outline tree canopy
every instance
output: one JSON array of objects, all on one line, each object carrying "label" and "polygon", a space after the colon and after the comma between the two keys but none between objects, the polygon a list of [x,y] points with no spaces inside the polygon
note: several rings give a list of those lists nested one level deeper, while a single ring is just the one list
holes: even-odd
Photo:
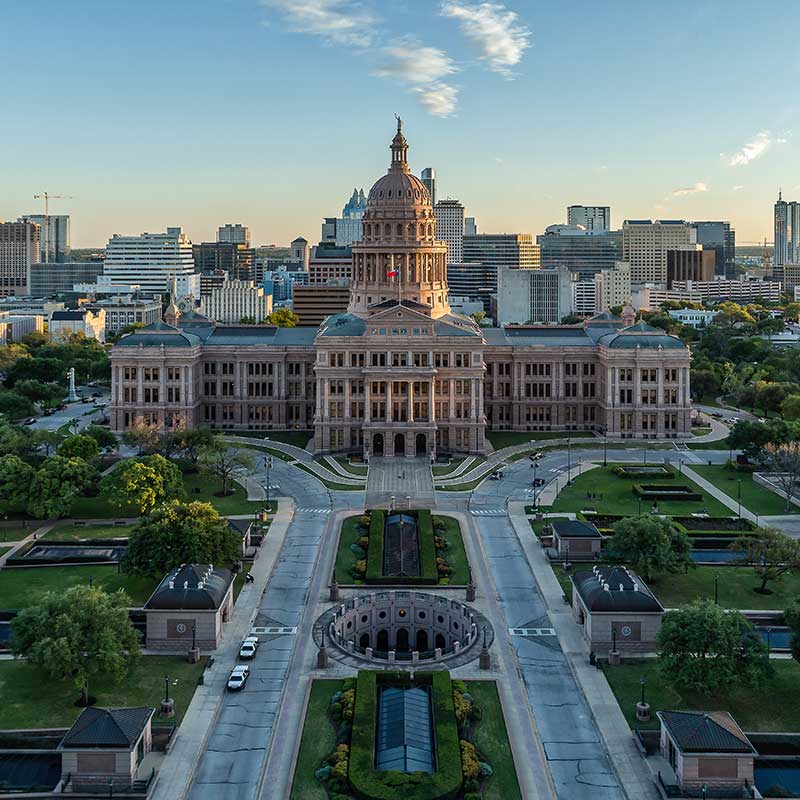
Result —
[{"label": "tree canopy", "polygon": [[117,465],[115,469],[101,480],[100,487],[101,494],[108,499],[111,504],[123,509],[133,507],[141,514],[147,514],[159,504],[167,500],[181,498],[184,494],[183,481],[180,471],[174,464],[158,454],[149,456],[127,459]]},{"label": "tree canopy", "polygon": [[621,519],[615,526],[614,533],[607,549],[607,554],[610,560],[630,566],[647,580],[651,580],[655,572],[676,572],[685,571],[695,565],[690,556],[691,544],[687,535],[673,526],[668,520],[657,516],[641,516]]},{"label": "tree canopy", "polygon": [[761,585],[755,590],[762,594],[767,593],[767,582],[778,582],[786,572],[800,571],[800,541],[791,538],[776,528],[765,527],[760,529],[754,534],[737,538],[730,548],[742,554],[742,562],[751,565],[755,573],[761,580]]},{"label": "tree canopy", "polygon": [[299,318],[291,309],[284,307],[274,310],[266,320],[271,324],[280,327],[296,327],[299,322]]},{"label": "tree canopy", "polygon": [[214,446],[204,449],[200,457],[200,463],[209,471],[219,477],[222,483],[221,495],[228,495],[228,487],[233,478],[253,468],[254,462],[250,455],[243,450],[227,446],[219,440]]},{"label": "tree canopy", "polygon": [[34,474],[30,484],[27,502],[27,512],[35,518],[56,518],[68,515],[72,508],[74,500],[95,483],[97,473],[96,469],[81,458],[67,458],[57,455],[46,459]]},{"label": "tree canopy", "polygon": [[80,458],[88,462],[99,454],[99,446],[97,442],[93,437],[82,434],[75,434],[65,439],[58,448],[58,454],[66,458]]},{"label": "tree canopy", "polygon": [[225,519],[208,503],[198,501],[187,503],[174,500],[159,506],[137,524],[131,532],[126,557],[126,566],[136,573],[160,576],[179,564],[199,563],[229,564],[238,559],[241,553],[241,535],[230,527]]}]

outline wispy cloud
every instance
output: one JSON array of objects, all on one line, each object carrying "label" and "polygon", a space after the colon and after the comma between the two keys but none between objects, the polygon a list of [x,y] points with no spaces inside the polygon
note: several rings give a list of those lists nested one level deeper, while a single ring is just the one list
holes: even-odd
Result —
[{"label": "wispy cloud", "polygon": [[733,187],[733,191],[740,191],[744,189],[745,188],[744,185],[734,185]]},{"label": "wispy cloud", "polygon": [[376,18],[359,3],[352,0],[261,0],[263,5],[277,10],[285,15],[292,31],[316,35],[331,43],[364,48],[368,47],[373,43]]},{"label": "wispy cloud", "polygon": [[593,167],[593,171],[598,174],[603,174],[609,172],[609,167],[604,164]]},{"label": "wispy cloud", "polygon": [[473,4],[457,0],[445,0],[441,7],[441,15],[459,21],[462,32],[478,46],[481,52],[481,58],[486,61],[492,70],[508,77],[512,77],[512,68],[520,62],[525,51],[530,45],[531,31],[520,22],[517,14],[499,3],[487,2]]},{"label": "wispy cloud", "polygon": [[692,186],[675,189],[670,193],[674,197],[679,197],[706,192],[710,189],[705,182],[695,182]]},{"label": "wispy cloud", "polygon": [[457,103],[458,89],[441,79],[456,72],[457,68],[451,58],[443,51],[438,48],[423,46],[411,38],[406,37],[389,47],[383,49],[385,60],[383,65],[372,73],[374,76],[395,79],[406,85],[418,98],[423,107],[431,114],[443,117],[452,115],[455,111]]},{"label": "wispy cloud", "polygon": [[770,131],[766,130],[762,130],[749,142],[745,143],[738,151],[731,156],[728,162],[729,166],[743,166],[748,164],[764,155],[769,149],[773,143]]}]

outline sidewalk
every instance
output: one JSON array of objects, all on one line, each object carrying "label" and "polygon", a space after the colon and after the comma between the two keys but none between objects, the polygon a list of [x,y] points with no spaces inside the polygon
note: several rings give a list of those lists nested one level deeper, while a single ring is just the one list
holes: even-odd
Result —
[{"label": "sidewalk", "polygon": [[[737,514],[739,510],[739,505],[738,501],[730,497],[719,489],[713,484],[690,468],[685,462],[683,465],[683,474],[692,480],[702,489]],[[757,524],[757,517],[742,505],[741,508],[741,517]]]},{"label": "sidewalk", "polygon": [[686,444],[719,441],[727,438],[729,431],[728,426],[717,420],[702,412],[707,417],[712,430],[710,433],[700,436],[693,437],[685,440]]},{"label": "sidewalk", "polygon": [[222,704],[227,676],[236,662],[241,641],[249,632],[258,610],[258,605],[280,553],[285,536],[294,513],[294,501],[290,498],[280,497],[279,507],[258,557],[250,570],[256,582],[243,586],[230,623],[225,626],[223,643],[214,653],[214,664],[206,670],[203,685],[198,687],[183,720],[174,737],[172,746],[159,771],[150,800],[180,800],[186,796],[194,773]]},{"label": "sidewalk", "polygon": [[629,800],[655,800],[660,797],[649,768],[636,747],[633,736],[603,673],[588,663],[588,652],[583,642],[579,628],[573,619],[570,607],[563,602],[563,591],[552,570],[543,549],[532,534],[524,512],[525,503],[514,501],[509,504],[509,517],[520,541],[548,610],[549,617],[565,656],[577,683],[584,695],[604,745],[623,788]]}]

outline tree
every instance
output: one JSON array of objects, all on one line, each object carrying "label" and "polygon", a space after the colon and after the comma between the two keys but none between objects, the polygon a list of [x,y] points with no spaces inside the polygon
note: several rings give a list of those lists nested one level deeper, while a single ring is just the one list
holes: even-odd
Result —
[{"label": "tree", "polygon": [[688,570],[694,563],[690,557],[691,544],[686,533],[677,529],[666,519],[655,516],[638,516],[624,519],[617,523],[614,534],[607,549],[610,560],[628,565],[649,581],[655,572],[678,572]]},{"label": "tree", "polygon": [[257,324],[254,316],[246,316],[239,319],[239,324],[246,325],[253,325]]},{"label": "tree", "polygon": [[33,405],[30,400],[26,397],[13,391],[4,390],[0,390],[0,413],[11,419],[19,419],[33,414],[34,410]]},{"label": "tree", "polygon": [[148,452],[155,452],[158,448],[160,444],[160,436],[157,426],[148,424],[140,419],[136,419],[132,425],[123,433],[122,440],[124,444],[137,448],[140,454]]},{"label": "tree", "polygon": [[211,504],[197,501],[188,503],[172,500],[158,507],[138,523],[131,532],[125,559],[126,565],[133,572],[149,575],[161,575],[179,564],[207,563],[214,564],[229,564],[237,560],[241,553],[241,536],[229,526],[227,520],[219,515]]},{"label": "tree", "polygon": [[199,459],[202,466],[220,478],[222,482],[221,496],[229,495],[228,485],[233,478],[245,471],[253,469],[253,460],[247,453],[241,450],[227,446],[219,442],[215,446],[206,448]]},{"label": "tree", "polygon": [[112,504],[123,509],[133,507],[141,514],[147,514],[164,501],[177,498],[183,495],[182,477],[176,466],[159,455],[154,455],[149,457],[134,459],[127,459],[119,464],[113,471],[102,479],[100,486],[101,494]]},{"label": "tree", "polygon": [[29,494],[35,469],[15,455],[9,454],[0,457],[0,500],[14,508],[25,508]]},{"label": "tree", "polygon": [[6,370],[10,367],[17,361],[22,358],[30,358],[30,353],[27,348],[20,344],[13,343],[0,346],[0,370]]},{"label": "tree", "polygon": [[793,387],[787,384],[772,382],[758,382],[756,386],[756,405],[766,412],[779,412],[782,404]]},{"label": "tree", "polygon": [[783,443],[768,442],[762,449],[760,460],[785,495],[786,503],[786,511],[790,510],[792,506],[791,500],[794,496],[800,482],[800,442],[791,441]]},{"label": "tree", "polygon": [[34,452],[34,445],[32,432],[28,428],[13,424],[0,420],[0,455],[5,454],[13,454],[18,455],[23,459],[31,456]]},{"label": "tree", "polygon": [[35,473],[31,482],[27,506],[27,510],[30,515],[37,518],[57,518],[67,515],[71,510],[74,500],[94,483],[96,476],[96,469],[80,458],[67,458],[57,455],[46,459]]},{"label": "tree", "polygon": [[784,615],[785,622],[792,634],[790,641],[790,646],[793,658],[800,663],[800,600],[796,600],[791,607],[787,609]]},{"label": "tree", "polygon": [[48,383],[34,379],[25,379],[17,382],[13,388],[16,392],[26,397],[33,402],[41,402],[46,405],[54,405],[61,401],[65,396],[65,391],[63,387],[54,383]]},{"label": "tree", "polygon": [[560,323],[561,324],[569,325],[581,323],[582,317],[579,315],[574,313],[570,313],[561,318]]},{"label": "tree", "polygon": [[275,310],[268,316],[267,321],[271,324],[280,327],[296,327],[299,322],[299,317],[288,308],[283,307]]},{"label": "tree", "polygon": [[110,450],[116,448],[118,441],[116,436],[106,427],[100,425],[92,424],[85,428],[84,433],[88,436],[92,437],[97,443],[101,450]]},{"label": "tree", "polygon": [[726,611],[711,600],[700,600],[665,614],[657,636],[657,642],[661,667],[678,686],[695,691],[709,693],[739,685],[749,686],[756,685],[769,674],[770,666],[767,646],[753,625],[738,611]]},{"label": "tree", "polygon": [[715,371],[711,369],[693,369],[691,372],[691,383],[692,393],[695,398],[712,397],[716,397],[721,387],[720,380]]},{"label": "tree", "polygon": [[65,437],[57,431],[53,431],[40,429],[32,432],[31,437],[33,447],[38,451],[41,450],[46,457],[53,455],[64,440]]},{"label": "tree", "polygon": [[800,570],[800,541],[790,538],[777,528],[762,528],[750,535],[737,538],[731,546],[731,549],[742,554],[742,563],[751,564],[756,575],[761,579],[761,585],[754,590],[761,594],[768,594],[767,585],[769,581],[778,582],[786,573]]},{"label": "tree", "polygon": [[78,585],[60,593],[48,592],[38,604],[22,610],[11,623],[12,637],[11,645],[14,653],[47,670],[53,679],[71,678],[82,694],[82,705],[89,705],[89,680],[96,675],[109,675],[117,682],[122,680],[130,666],[139,656],[138,634],[129,620],[128,611],[131,601],[122,590],[110,595],[100,588]]},{"label": "tree", "polygon": [[477,325],[481,326],[483,322],[487,315],[485,311],[480,310],[474,312],[470,315]]},{"label": "tree", "polygon": [[65,439],[58,448],[58,454],[66,458],[80,458],[88,462],[99,455],[99,446],[96,440],[91,436],[80,434],[76,434]]},{"label": "tree", "polygon": [[800,303],[792,302],[785,307],[783,316],[784,320],[793,321],[797,322],[800,317]]},{"label": "tree", "polygon": [[186,456],[195,467],[203,451],[214,446],[217,440],[217,434],[209,428],[188,428],[181,431],[178,435],[181,448]]},{"label": "tree", "polygon": [[789,394],[784,400],[781,406],[781,414],[784,419],[794,421],[800,419],[800,394]]}]

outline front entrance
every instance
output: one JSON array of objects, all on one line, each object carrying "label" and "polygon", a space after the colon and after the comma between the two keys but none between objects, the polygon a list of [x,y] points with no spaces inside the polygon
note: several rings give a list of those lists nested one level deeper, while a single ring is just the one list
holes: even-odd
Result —
[{"label": "front entrance", "polygon": [[397,433],[394,438],[394,456],[405,456],[406,454],[405,435],[401,433]]},{"label": "front entrance", "polygon": [[395,649],[399,652],[409,652],[409,630],[403,627],[398,629],[396,635],[396,644]]},{"label": "front entrance", "polygon": [[376,433],[373,438],[373,446],[372,450],[374,456],[382,456],[384,452],[384,438],[382,433]]},{"label": "front entrance", "polygon": [[427,453],[427,441],[425,433],[418,433],[416,436],[416,456],[425,456]]}]

